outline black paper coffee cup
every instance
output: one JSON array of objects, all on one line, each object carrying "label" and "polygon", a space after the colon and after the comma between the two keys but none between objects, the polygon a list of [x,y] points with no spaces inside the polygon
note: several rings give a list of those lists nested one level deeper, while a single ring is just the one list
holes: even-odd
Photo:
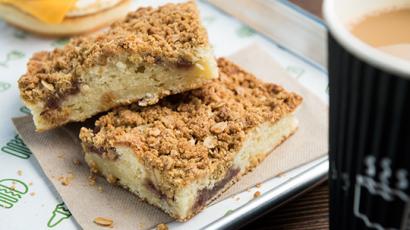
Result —
[{"label": "black paper coffee cup", "polygon": [[373,48],[354,37],[347,28],[347,23],[352,20],[375,10],[394,7],[398,4],[406,4],[410,5],[409,1],[393,0],[326,0],[324,6],[324,14],[329,28],[328,41],[328,57],[330,105],[329,157],[330,161],[329,181],[330,187],[330,229],[375,229],[379,230],[410,229],[410,70],[410,62],[384,53]]}]

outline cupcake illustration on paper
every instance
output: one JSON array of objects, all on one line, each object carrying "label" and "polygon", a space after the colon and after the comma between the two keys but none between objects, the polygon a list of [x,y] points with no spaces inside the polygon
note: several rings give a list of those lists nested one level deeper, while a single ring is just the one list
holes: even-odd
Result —
[{"label": "cupcake illustration on paper", "polygon": [[49,220],[47,224],[48,227],[51,228],[55,227],[65,219],[68,219],[71,215],[70,211],[65,207],[64,202],[62,202],[56,206],[52,213],[52,215]]},{"label": "cupcake illustration on paper", "polygon": [[13,207],[28,191],[29,190],[27,185],[23,182],[15,179],[3,179],[1,180],[0,181],[0,207],[6,208],[9,209]]},{"label": "cupcake illustration on paper", "polygon": [[[399,169],[393,170],[391,167],[391,160],[387,158],[381,159],[379,163],[381,171],[377,173],[377,159],[373,156],[366,157],[364,162],[367,167],[366,173],[363,175],[357,175],[355,188],[354,211],[354,215],[362,220],[368,228],[380,230],[390,230],[409,229],[403,227],[408,225],[407,221],[409,213],[408,202],[410,200],[408,195],[406,192],[409,186],[409,182],[407,178],[408,174],[405,169]],[[396,210],[403,215],[396,215],[388,219],[379,216],[377,212],[373,212],[370,207],[382,207],[388,210]]]}]

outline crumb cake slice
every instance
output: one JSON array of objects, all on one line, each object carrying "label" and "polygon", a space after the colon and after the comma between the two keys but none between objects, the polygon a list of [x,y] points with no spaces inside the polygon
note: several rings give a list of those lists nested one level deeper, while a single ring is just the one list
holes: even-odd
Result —
[{"label": "crumb cake slice", "polygon": [[135,105],[118,108],[98,119],[93,129],[82,128],[80,134],[86,161],[92,172],[102,174],[111,183],[117,183],[147,202],[160,208],[179,221],[185,221],[200,211],[221,193],[231,186],[243,175],[258,165],[272,150],[283,142],[296,131],[298,123],[293,114],[303,99],[296,94],[289,92],[277,85],[264,83],[225,59],[218,59],[219,77],[201,88],[162,99],[158,104],[146,107]]},{"label": "crumb cake slice", "polygon": [[124,20],[113,24],[107,31],[97,35],[72,39],[65,47],[56,49],[50,52],[38,52],[29,60],[27,73],[20,78],[19,83],[20,94],[23,101],[32,112],[37,131],[41,131],[59,126],[71,121],[82,121],[100,112],[106,111],[117,106],[136,102],[141,106],[155,104],[161,97],[182,92],[199,87],[217,76],[217,65],[208,41],[206,30],[201,24],[195,3],[191,1],[183,4],[167,4],[156,9],[150,7],[146,8],[141,8],[134,12],[128,14]]}]

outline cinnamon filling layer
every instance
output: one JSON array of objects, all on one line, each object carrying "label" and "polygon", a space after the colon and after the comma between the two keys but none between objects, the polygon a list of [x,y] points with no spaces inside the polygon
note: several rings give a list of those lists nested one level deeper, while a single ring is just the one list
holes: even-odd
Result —
[{"label": "cinnamon filling layer", "polygon": [[193,210],[197,210],[204,206],[209,199],[210,199],[218,193],[221,189],[225,187],[225,185],[233,179],[240,172],[240,168],[231,168],[226,174],[224,178],[215,184],[213,188],[211,189],[204,189],[198,192],[198,194],[199,194],[193,207]]},{"label": "cinnamon filling layer", "polygon": [[97,147],[93,145],[88,145],[87,147],[88,151],[94,153],[98,155],[104,159],[112,160],[116,160],[118,157],[118,155],[115,149],[116,148],[107,148],[109,149],[102,147]]},{"label": "cinnamon filling layer", "polygon": [[180,58],[176,63],[176,67],[182,69],[187,69],[192,67],[195,65],[192,62],[183,58]]},{"label": "cinnamon filling layer", "polygon": [[53,109],[58,109],[60,106],[62,101],[68,96],[76,94],[80,92],[80,83],[77,79],[71,82],[71,88],[68,89],[61,93],[58,93],[54,95],[49,96],[46,101],[45,106],[46,109],[43,112],[43,113],[50,109],[55,110]]},{"label": "cinnamon filling layer", "polygon": [[151,180],[147,179],[146,178],[145,185],[148,189],[150,191],[155,194],[155,195],[161,199],[165,199],[167,198],[165,194],[163,193],[158,189],[156,187],[152,182]]}]

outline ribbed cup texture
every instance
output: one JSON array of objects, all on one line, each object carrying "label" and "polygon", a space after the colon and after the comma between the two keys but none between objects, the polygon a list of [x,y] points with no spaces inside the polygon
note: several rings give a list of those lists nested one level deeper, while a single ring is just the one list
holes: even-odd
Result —
[{"label": "ribbed cup texture", "polygon": [[409,229],[409,207],[406,207],[409,200],[410,173],[410,80],[387,72],[369,64],[350,53],[344,48],[329,33],[328,37],[329,47],[330,121],[329,141],[330,145],[330,169],[329,173],[330,185],[330,229]]}]

